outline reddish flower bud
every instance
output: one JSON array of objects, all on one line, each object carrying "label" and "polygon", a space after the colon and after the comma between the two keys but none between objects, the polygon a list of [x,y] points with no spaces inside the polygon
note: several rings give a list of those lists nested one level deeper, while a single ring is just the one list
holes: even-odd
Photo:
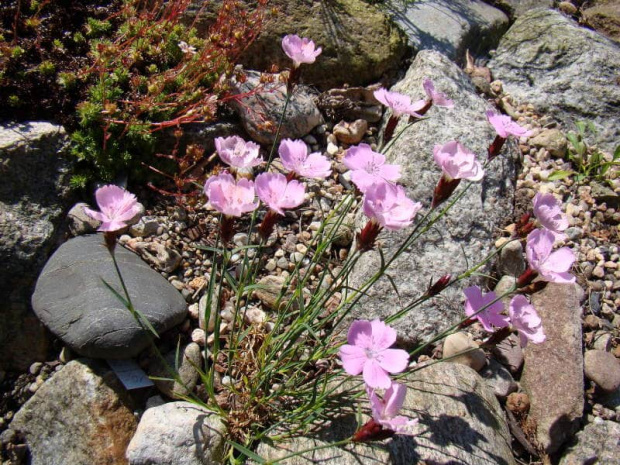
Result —
[{"label": "reddish flower bud", "polygon": [[363,252],[371,250],[374,248],[377,236],[382,231],[382,226],[378,223],[373,220],[369,220],[365,226],[357,235],[357,249]]},{"label": "reddish flower bud", "polygon": [[532,232],[535,227],[534,222],[530,221],[531,215],[528,213],[524,213],[521,217],[516,223],[515,228],[515,235],[518,237],[525,238],[531,232]]},{"label": "reddish flower bud", "polygon": [[222,243],[225,244],[229,242],[232,238],[234,234],[234,217],[226,215],[223,215],[220,225],[220,232]]},{"label": "reddish flower bud", "polygon": [[278,216],[276,212],[270,209],[265,216],[258,229],[259,235],[263,240],[267,240],[273,231]]},{"label": "reddish flower bud", "polygon": [[432,201],[431,208],[434,209],[449,198],[460,183],[461,179],[453,179],[447,178],[444,174],[440,179],[435,188]]},{"label": "reddish flower bud", "polygon": [[426,297],[432,297],[437,295],[443,291],[447,287],[450,282],[451,278],[451,274],[447,274],[442,276],[439,280],[429,286],[425,294]]},{"label": "reddish flower bud", "polygon": [[519,277],[516,284],[518,288],[522,288],[530,284],[538,275],[538,273],[534,270],[533,269],[528,267],[528,269],[523,273]]},{"label": "reddish flower bud", "polygon": [[394,132],[395,129],[399,120],[399,117],[392,115],[389,119],[386,125],[383,136],[383,143],[386,144],[392,139]]},{"label": "reddish flower bud", "polygon": [[498,135],[497,135],[491,144],[488,149],[488,159],[489,161],[493,159],[500,154],[502,148],[506,140],[507,139]]},{"label": "reddish flower bud", "polygon": [[366,423],[353,435],[352,440],[354,442],[363,442],[376,441],[386,439],[392,437],[395,433],[393,430],[387,429],[373,419],[371,419]]}]

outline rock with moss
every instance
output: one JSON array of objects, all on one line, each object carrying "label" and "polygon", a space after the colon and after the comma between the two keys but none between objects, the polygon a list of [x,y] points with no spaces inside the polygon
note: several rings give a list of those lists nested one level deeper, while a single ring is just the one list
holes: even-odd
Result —
[{"label": "rock with moss", "polygon": [[[406,38],[384,13],[376,6],[361,0],[317,1],[293,0],[271,0],[268,7],[276,14],[266,23],[260,36],[246,51],[240,61],[247,69],[268,70],[274,64],[282,68],[291,67],[291,62],[281,49],[281,39],[288,34],[296,34],[310,38],[324,50],[313,65],[302,65],[302,77],[304,82],[324,90],[347,83],[351,85],[364,85],[377,81],[385,74],[396,73],[407,51]],[[207,7],[197,23],[200,35],[205,35],[212,16]],[[198,6],[204,2],[195,2],[194,13],[199,10]]]}]

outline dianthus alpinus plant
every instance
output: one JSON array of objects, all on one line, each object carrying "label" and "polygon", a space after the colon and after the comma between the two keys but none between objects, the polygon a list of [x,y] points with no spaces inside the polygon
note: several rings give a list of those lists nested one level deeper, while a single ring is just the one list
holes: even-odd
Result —
[{"label": "dianthus alpinus plant", "polygon": [[[228,82],[240,55],[261,31],[267,0],[258,0],[253,8],[249,9],[237,0],[222,0],[206,37],[199,37],[193,24],[187,25],[183,22],[191,0],[126,0],[116,19],[121,24],[113,37],[92,40],[90,55],[92,63],[78,74],[77,78],[92,83],[88,90],[88,98],[78,105],[79,129],[72,134],[73,152],[78,157],[80,169],[73,179],[74,185],[82,186],[94,178],[110,181],[123,172],[131,172],[134,177],[145,176],[148,171],[142,164],[155,165],[157,135],[162,131],[170,128],[180,132],[185,124],[213,121],[216,117],[218,105],[229,97]],[[205,7],[214,7],[206,1],[195,17],[199,17]],[[165,163],[165,157],[160,157],[159,164]]]},{"label": "dianthus alpinus plant", "polygon": [[[409,352],[395,347],[397,332],[388,326],[424,302],[437,297],[446,287],[460,285],[492,260],[497,250],[460,275],[445,275],[420,292],[419,296],[384,320],[351,320],[350,312],[400,255],[443,217],[475,182],[479,182],[509,136],[526,136],[528,132],[505,116],[490,112],[486,117],[497,133],[484,162],[456,140],[436,145],[432,155],[441,170],[429,209],[407,197],[405,189],[397,184],[401,167],[385,163],[390,134],[384,135],[383,154],[364,144],[349,148],[343,160],[358,191],[345,196],[334,209],[326,213],[309,246],[284,279],[269,316],[256,308],[253,292],[261,288],[257,281],[263,270],[266,251],[278,233],[277,224],[286,219],[286,211],[298,208],[307,200],[307,186],[331,174],[330,161],[320,153],[309,153],[303,141],[277,138],[266,160],[261,157],[259,147],[236,136],[215,140],[218,154],[229,170],[209,178],[203,187],[210,208],[219,214],[219,234],[215,247],[202,247],[213,254],[203,321],[213,321],[213,334],[208,337],[205,365],[198,367],[204,388],[203,395],[191,394],[185,397],[221,416],[227,425],[229,450],[221,461],[269,463],[253,451],[260,441],[275,442],[297,434],[307,434],[319,422],[337,419],[342,399],[368,396],[370,420],[359,420],[357,431],[350,437],[318,448],[384,440],[396,434],[416,435],[417,419],[400,413],[407,392],[405,374],[425,368],[414,364],[415,357],[449,334],[478,320],[490,335],[483,346],[489,347],[517,331],[522,344],[545,342],[541,319],[527,297],[549,282],[571,282],[575,279],[569,272],[575,257],[568,248],[553,249],[568,224],[558,201],[551,194],[538,194],[533,203],[534,222],[527,215],[518,222],[513,240],[525,242],[529,268],[503,296],[472,285],[464,289],[464,319]],[[108,185],[96,193],[101,212],[89,211],[101,223],[109,250],[113,253],[117,232],[133,214],[134,196]],[[413,104],[407,97],[381,89],[376,97],[390,107],[396,118],[408,114],[412,125],[433,105],[448,106],[453,104],[427,80],[424,85],[428,99]],[[353,249],[339,268],[330,265],[330,250],[347,215],[361,210],[368,220],[358,232]],[[311,64],[321,53],[311,40],[288,35],[283,41],[284,52],[294,61],[288,76],[288,97],[293,93],[303,64]],[[356,290],[348,285],[349,274],[364,253],[380,253],[382,265]],[[378,241],[380,232],[412,228],[396,252],[385,255]],[[131,302],[125,289],[115,291],[142,324],[151,329]],[[249,244],[236,246],[230,241],[241,227],[247,230]],[[284,173],[274,169],[276,147]],[[222,324],[224,311],[232,314],[229,324]],[[298,451],[278,460],[284,461],[307,451]],[[501,299],[513,295],[507,309]]]}]

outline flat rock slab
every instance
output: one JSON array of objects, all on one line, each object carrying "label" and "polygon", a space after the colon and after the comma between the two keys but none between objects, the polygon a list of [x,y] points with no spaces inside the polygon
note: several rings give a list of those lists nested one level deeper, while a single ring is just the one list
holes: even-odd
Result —
[{"label": "flat rock slab", "polygon": [[17,413],[10,427],[24,436],[30,452],[32,465],[52,465],[85,464],[93,465],[126,464],[125,450],[136,429],[137,422],[133,413],[133,408],[124,389],[113,372],[101,363],[91,360],[82,359],[70,362],[39,388],[35,394]]},{"label": "flat rock slab", "polygon": [[[518,157],[516,146],[513,141],[508,141],[501,155],[490,164],[483,180],[472,185],[451,210],[397,259],[387,271],[398,290],[398,296],[388,278],[381,278],[352,311],[351,318],[360,319],[387,318],[424,293],[431,279],[435,281],[447,273],[457,275],[483,260],[493,249],[493,236],[497,229],[512,214],[516,172],[515,161]],[[490,108],[487,102],[478,96],[468,77],[444,55],[431,51],[422,51],[417,56],[404,78],[391,89],[409,95],[414,101],[424,97],[422,83],[425,78],[432,79],[438,91],[446,93],[454,102],[454,109],[431,107],[427,118],[406,129],[387,153],[387,162],[401,165],[402,177],[398,182],[404,185],[410,198],[423,204],[420,217],[428,211],[434,188],[442,173],[433,159],[433,147],[456,139],[477,155],[483,163],[488,146],[495,137],[495,131],[486,119],[485,112]],[[440,297],[423,303],[392,324],[397,330],[401,342],[407,345],[430,339],[464,317],[462,287],[453,286],[443,291]],[[357,289],[380,268],[380,254],[374,250],[363,254],[350,276],[350,285]],[[383,233],[379,236],[386,259],[390,258],[411,232],[412,227],[393,233]],[[463,181],[454,194],[458,195],[467,183]],[[405,126],[402,121],[395,131],[396,135]]]},{"label": "flat rock slab", "polygon": [[409,0],[386,0],[383,6],[395,23],[399,25],[408,37],[410,46],[417,52],[421,50],[433,50],[443,53],[451,59],[459,61],[463,60],[467,49],[474,55],[483,53],[496,46],[503,33],[508,29],[509,20],[506,14],[500,10],[480,0],[417,0],[413,3]]},{"label": "flat rock slab", "polygon": [[571,438],[573,433],[577,430],[583,413],[584,395],[582,339],[581,326],[581,310],[578,293],[574,284],[565,284],[549,283],[546,288],[532,296],[531,301],[541,318],[546,336],[545,342],[541,344],[528,344],[525,350],[525,361],[521,381],[529,396],[531,403],[529,418],[536,423],[538,443],[550,454],[556,452],[564,442]]},{"label": "flat rock slab", "polygon": [[561,465],[576,465],[593,464],[620,465],[620,424],[612,421],[602,421],[589,424],[580,432],[576,436],[576,441],[565,453],[559,463]]},{"label": "flat rock slab", "polygon": [[[355,444],[344,449],[332,447],[306,453],[280,462],[287,465],[303,465],[327,460],[333,465],[376,464],[407,465],[419,463],[491,464],[511,465],[515,463],[510,446],[510,435],[501,408],[492,391],[475,371],[462,365],[444,362],[423,368],[401,380],[409,386],[402,414],[414,418],[420,418],[413,436],[396,435],[391,439],[370,444]],[[288,455],[349,437],[355,430],[356,403],[352,402],[348,405],[341,405],[340,416],[313,437],[299,438],[274,446],[260,444],[257,453],[268,460],[275,460]],[[369,420],[367,401],[364,395],[357,401],[365,414],[363,421]],[[345,389],[355,393],[353,380]]]},{"label": "flat rock slab", "polygon": [[[94,358],[110,358],[114,359],[131,358],[148,346],[149,334],[141,328],[129,311],[105,285],[104,280],[123,296],[121,284],[115,271],[111,257],[103,242],[103,235],[89,235],[70,239],[57,250],[45,266],[37,282],[32,301],[33,309],[39,318],[53,333],[78,354]],[[159,274],[153,270],[136,255],[120,246],[116,246],[115,254],[132,301],[160,334],[181,322],[187,313],[186,303],[181,294]]]},{"label": "flat rock slab", "polygon": [[221,419],[206,409],[188,402],[172,402],[146,409],[142,416],[136,432],[129,445],[126,454],[130,465],[192,465],[215,464],[223,463],[226,443],[225,438],[225,426]]},{"label": "flat rock slab", "polygon": [[612,153],[620,137],[620,87],[616,81],[620,64],[620,45],[594,31],[583,28],[559,12],[552,10],[537,9],[528,12],[518,18],[501,40],[494,57],[488,65],[496,78],[503,81],[505,90],[521,102],[534,104],[538,112],[551,115],[572,130],[576,121],[592,121],[599,131],[588,139]]}]

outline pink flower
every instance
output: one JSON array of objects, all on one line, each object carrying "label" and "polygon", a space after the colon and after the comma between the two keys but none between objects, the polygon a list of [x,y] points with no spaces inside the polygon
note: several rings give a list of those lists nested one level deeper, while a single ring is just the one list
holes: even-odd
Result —
[{"label": "pink flower", "polygon": [[563,232],[567,229],[569,225],[567,217],[562,212],[560,204],[556,199],[553,194],[543,194],[539,192],[536,195],[533,200],[533,206],[534,214],[542,226],[553,233],[556,240],[561,240],[566,238],[566,236]]},{"label": "pink flower", "polygon": [[406,196],[405,190],[402,186],[394,185],[384,182],[371,185],[366,191],[363,202],[363,207],[365,215],[374,220],[382,226],[389,230],[400,230],[410,225],[414,217],[422,207],[421,203],[413,201]]},{"label": "pink flower", "polygon": [[542,321],[535,309],[523,295],[515,295],[512,299],[509,306],[509,315],[513,328],[517,330],[520,338],[521,346],[524,348],[529,340],[536,344],[544,342],[546,338],[542,326]]},{"label": "pink flower", "polygon": [[[483,294],[479,286],[473,286],[462,290],[466,297],[465,306],[465,313],[470,317],[478,319],[486,331],[493,332],[496,328],[500,328],[508,326],[508,318],[500,313],[504,310],[501,300],[491,304],[497,297],[493,291]],[[486,307],[483,311],[479,310]]]},{"label": "pink flower", "polygon": [[530,267],[539,273],[546,281],[560,283],[570,283],[575,282],[575,277],[568,272],[570,270],[575,259],[573,252],[568,247],[564,247],[552,252],[555,236],[553,232],[543,229],[538,229],[531,232],[527,237],[526,250],[526,254]]},{"label": "pink flower", "polygon": [[185,54],[190,54],[195,55],[196,53],[196,48],[190,45],[183,41],[178,41],[178,45],[181,51]]},{"label": "pink flower", "polygon": [[226,163],[232,167],[242,169],[249,168],[260,165],[263,161],[259,154],[260,146],[253,142],[247,142],[237,135],[225,138],[219,137],[215,139],[215,146],[219,156]]},{"label": "pink flower", "polygon": [[484,171],[481,164],[476,159],[475,154],[467,149],[456,141],[450,141],[442,146],[438,145],[435,146],[433,152],[434,159],[441,168],[444,174],[451,179],[466,179],[472,181],[480,181],[484,175]]},{"label": "pink flower", "polygon": [[259,198],[273,210],[281,215],[285,214],[283,209],[289,209],[294,208],[300,205],[304,202],[305,188],[303,184],[295,180],[288,182],[285,175],[278,173],[262,173],[256,177],[256,190]]},{"label": "pink flower", "polygon": [[385,392],[382,399],[376,394],[375,390],[367,386],[366,389],[370,400],[372,416],[375,421],[381,425],[399,434],[413,434],[411,428],[418,423],[417,419],[410,419],[404,416],[397,415],[402,408],[406,396],[407,386],[393,382]]},{"label": "pink flower", "polygon": [[374,321],[360,320],[353,322],[349,330],[347,339],[349,343],[344,345],[340,348],[339,354],[346,372],[352,375],[357,375],[363,372],[363,379],[369,387],[374,388],[389,389],[392,383],[388,373],[400,373],[407,367],[409,356],[406,351],[399,349],[389,349],[396,341],[396,331],[377,319],[373,320]]},{"label": "pink flower", "polygon": [[242,179],[236,182],[233,176],[226,172],[219,175],[210,177],[206,182],[204,187],[204,191],[210,203],[216,210],[225,215],[230,216],[239,217],[245,213],[255,210],[258,206],[259,202],[255,200],[255,194],[254,183],[246,179]]},{"label": "pink flower", "polygon": [[301,140],[284,139],[280,144],[279,149],[279,153],[283,166],[288,170],[294,172],[299,176],[313,178],[327,178],[331,173],[331,165],[328,159],[319,153],[314,153],[308,154],[308,149],[305,143]]},{"label": "pink flower", "polygon": [[373,92],[375,98],[384,105],[392,109],[393,115],[395,118],[399,118],[402,114],[407,114],[419,118],[423,117],[416,112],[420,110],[425,106],[426,102],[423,100],[418,101],[413,104],[412,105],[410,97],[400,93],[387,91],[385,88],[381,88]]},{"label": "pink flower", "polygon": [[127,226],[127,222],[139,214],[141,210],[139,205],[135,196],[127,191],[115,185],[106,185],[96,190],[95,194],[97,205],[101,211],[95,211],[89,208],[83,209],[87,214],[94,219],[103,222],[97,230],[105,232],[112,232],[117,231]]},{"label": "pink flower", "polygon": [[488,120],[492,125],[499,136],[505,139],[509,137],[507,136],[513,135],[517,137],[525,136],[529,136],[531,132],[522,127],[512,120],[509,116],[496,113],[491,110],[486,112]]},{"label": "pink flower", "polygon": [[287,56],[294,62],[294,67],[297,68],[303,63],[310,64],[314,62],[317,56],[321,54],[322,48],[315,48],[315,45],[313,41],[307,38],[301,38],[296,35],[286,35],[282,41],[282,47]]},{"label": "pink flower", "polygon": [[360,144],[360,145],[349,148],[343,160],[344,165],[351,170],[351,179],[363,194],[372,184],[388,181],[396,181],[400,176],[400,165],[385,164],[386,157],[382,154],[372,151],[371,147],[367,144]]},{"label": "pink flower", "polygon": [[433,103],[434,105],[452,108],[454,105],[453,101],[447,98],[445,94],[440,92],[436,92],[433,82],[428,78],[423,81],[423,87],[428,97]]}]

